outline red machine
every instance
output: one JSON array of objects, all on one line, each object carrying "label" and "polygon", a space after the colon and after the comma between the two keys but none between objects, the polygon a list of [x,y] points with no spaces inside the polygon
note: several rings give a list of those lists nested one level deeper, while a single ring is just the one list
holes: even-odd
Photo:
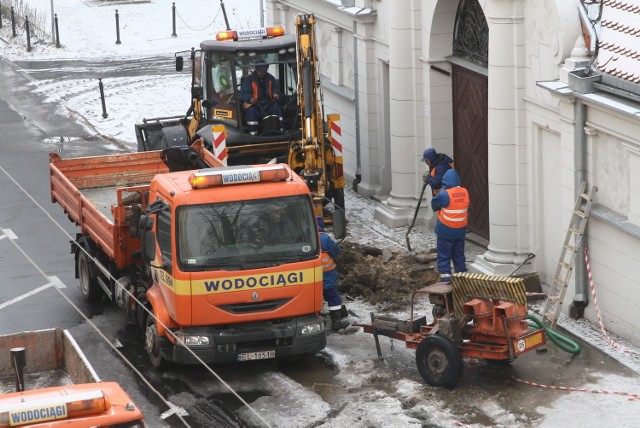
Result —
[{"label": "red machine", "polygon": [[[464,356],[508,363],[523,353],[539,347],[546,343],[544,330],[530,327],[527,321],[527,304],[524,280],[520,278],[461,273],[452,275],[452,284],[436,283],[415,291],[412,296],[410,320],[404,321],[391,317],[371,315],[372,325],[361,325],[365,332],[374,334],[378,356],[382,359],[378,336],[380,335],[404,341],[408,348],[416,349],[416,362],[418,370],[426,382],[434,386],[453,388],[462,376]],[[425,316],[414,318],[415,297],[419,294],[426,294],[433,305],[433,321],[427,324]]]}]

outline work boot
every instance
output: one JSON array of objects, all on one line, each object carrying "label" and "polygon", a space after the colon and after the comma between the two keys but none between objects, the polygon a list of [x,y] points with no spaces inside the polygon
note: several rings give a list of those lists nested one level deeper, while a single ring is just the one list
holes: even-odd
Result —
[{"label": "work boot", "polygon": [[344,329],[350,325],[348,318],[342,316],[342,312],[339,308],[338,310],[330,310],[330,316],[332,324],[332,331],[338,331]]},{"label": "work boot", "polygon": [[348,311],[345,305],[341,305],[341,309],[340,310],[341,314],[341,318],[347,318],[349,315]]}]

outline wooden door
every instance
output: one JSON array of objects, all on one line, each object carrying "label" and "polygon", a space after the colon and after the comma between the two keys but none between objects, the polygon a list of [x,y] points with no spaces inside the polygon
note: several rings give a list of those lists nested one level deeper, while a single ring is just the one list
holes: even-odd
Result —
[{"label": "wooden door", "polygon": [[459,174],[462,186],[468,189],[470,196],[470,206],[468,231],[489,240],[488,157],[488,80],[486,76],[457,65],[453,64],[452,75],[453,105],[453,139],[455,167]]}]

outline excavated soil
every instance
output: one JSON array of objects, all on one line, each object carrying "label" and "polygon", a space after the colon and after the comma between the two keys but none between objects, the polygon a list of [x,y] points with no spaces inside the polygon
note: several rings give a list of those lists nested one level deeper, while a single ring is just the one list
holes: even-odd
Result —
[{"label": "excavated soil", "polygon": [[413,254],[395,250],[383,249],[344,242],[341,245],[341,254],[335,259],[340,276],[339,290],[343,297],[350,298],[362,297],[362,299],[387,311],[404,310],[410,304],[412,292],[439,281],[439,275],[435,267],[436,254],[431,252]]}]

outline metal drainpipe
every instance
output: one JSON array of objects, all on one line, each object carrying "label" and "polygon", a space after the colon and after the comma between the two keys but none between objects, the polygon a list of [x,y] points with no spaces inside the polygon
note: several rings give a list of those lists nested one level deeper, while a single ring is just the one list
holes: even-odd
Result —
[{"label": "metal drainpipe", "polygon": [[[576,97],[574,108],[575,119],[574,126],[574,161],[575,165],[574,182],[576,191],[579,191],[580,186],[586,175],[585,172],[586,134],[584,129],[586,125],[586,107],[580,99]],[[586,267],[583,257],[585,246],[584,238],[578,245],[578,251],[576,255],[575,270],[575,293],[573,302],[569,310],[570,317],[574,319],[581,318],[584,314],[584,309],[588,304],[588,286],[586,271]],[[579,195],[575,194],[576,200]]]},{"label": "metal drainpipe", "polygon": [[359,106],[359,95],[358,72],[358,62],[357,39],[357,23],[354,19],[353,24],[353,35],[354,69],[354,80],[355,102],[355,121],[356,155],[356,170],[355,179],[352,184],[354,191],[357,191],[357,187],[361,180],[361,164],[360,141],[360,129]]}]

